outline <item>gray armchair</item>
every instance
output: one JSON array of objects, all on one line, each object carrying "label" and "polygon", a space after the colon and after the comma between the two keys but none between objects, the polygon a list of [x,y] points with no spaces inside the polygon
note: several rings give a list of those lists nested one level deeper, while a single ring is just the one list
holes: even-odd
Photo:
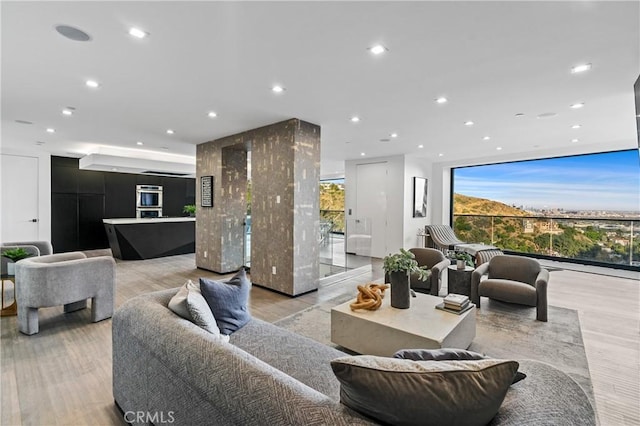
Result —
[{"label": "gray armchair", "polygon": [[92,322],[97,322],[112,316],[114,308],[115,278],[115,262],[112,257],[106,256],[87,258],[82,252],[68,252],[24,259],[16,262],[16,292],[18,307],[18,327],[20,332],[29,335],[39,332],[38,317],[38,308],[64,305],[64,313],[71,312],[86,308],[88,298],[92,298],[91,309]]},{"label": "gray armchair", "polygon": [[[547,287],[549,279],[549,272],[540,266],[539,262],[534,259],[524,257],[507,255],[499,255],[494,257],[474,270],[471,282],[471,301],[480,309],[480,297],[483,296],[509,303],[513,303],[537,307],[537,320],[547,322]],[[482,280],[485,274],[487,279]]]},{"label": "gray armchair", "polygon": [[441,251],[429,248],[413,248],[408,250],[413,253],[419,266],[426,266],[431,272],[431,276],[425,281],[421,281],[415,273],[410,276],[410,287],[416,291],[433,295],[438,296],[441,285],[441,280],[442,272],[450,265],[450,261],[445,257]]},{"label": "gray armchair", "polygon": [[0,245],[3,247],[8,246],[18,246],[16,247],[25,246],[33,246],[37,247],[39,252],[38,255],[42,256],[47,255],[53,254],[53,247],[49,241],[23,241],[21,242],[4,242]]}]

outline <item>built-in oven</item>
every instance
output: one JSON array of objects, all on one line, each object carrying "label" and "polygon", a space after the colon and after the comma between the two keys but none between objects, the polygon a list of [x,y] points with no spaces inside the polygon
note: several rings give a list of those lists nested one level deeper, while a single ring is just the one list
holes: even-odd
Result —
[{"label": "built-in oven", "polygon": [[162,216],[163,194],[163,187],[158,185],[137,185],[136,190],[136,218],[145,218],[160,217]]}]

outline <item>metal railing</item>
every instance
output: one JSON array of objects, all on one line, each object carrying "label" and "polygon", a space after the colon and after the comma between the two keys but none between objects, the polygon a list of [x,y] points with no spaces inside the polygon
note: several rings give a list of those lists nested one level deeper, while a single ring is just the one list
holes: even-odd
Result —
[{"label": "metal railing", "polygon": [[624,266],[640,270],[640,218],[590,218],[571,216],[507,216],[456,214],[453,218],[453,227],[458,238],[468,242],[489,244],[506,251],[536,255],[563,260],[585,261],[589,263],[602,264],[613,266]]}]

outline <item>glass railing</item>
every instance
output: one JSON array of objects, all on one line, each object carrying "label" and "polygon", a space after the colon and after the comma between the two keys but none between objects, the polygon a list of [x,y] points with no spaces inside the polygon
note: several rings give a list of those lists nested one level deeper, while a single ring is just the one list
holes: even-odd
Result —
[{"label": "glass railing", "polygon": [[453,217],[453,227],[458,238],[469,243],[482,243],[495,246],[505,251],[533,254],[553,258],[592,262],[596,264],[616,265],[640,269],[640,218],[590,218],[570,216],[497,216],[460,214]]},{"label": "glass railing", "polygon": [[345,232],[345,216],[343,210],[320,210],[320,223],[327,222],[332,223],[332,232],[344,234]]}]

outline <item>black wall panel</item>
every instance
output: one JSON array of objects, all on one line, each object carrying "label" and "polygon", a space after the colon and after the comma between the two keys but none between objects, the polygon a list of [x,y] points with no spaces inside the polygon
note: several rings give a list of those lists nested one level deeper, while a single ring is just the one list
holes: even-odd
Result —
[{"label": "black wall panel", "polygon": [[78,194],[53,193],[51,206],[52,236],[52,243],[55,253],[73,251],[78,251]]},{"label": "black wall panel", "polygon": [[136,175],[117,173],[111,173],[105,172],[105,218],[131,218],[136,216]]},{"label": "black wall panel", "polygon": [[177,178],[108,172],[80,170],[78,166],[78,159],[52,156],[51,160],[52,212],[52,242],[55,252],[59,252],[105,248],[109,246],[102,219],[107,218],[134,218],[136,214],[136,184],[163,185],[163,216],[184,216],[182,209],[185,204],[195,204],[195,178]]},{"label": "black wall panel", "polygon": [[105,196],[101,194],[80,194],[78,198],[78,243],[81,250],[97,249],[109,247],[107,237],[102,219],[104,218],[104,204]]}]

